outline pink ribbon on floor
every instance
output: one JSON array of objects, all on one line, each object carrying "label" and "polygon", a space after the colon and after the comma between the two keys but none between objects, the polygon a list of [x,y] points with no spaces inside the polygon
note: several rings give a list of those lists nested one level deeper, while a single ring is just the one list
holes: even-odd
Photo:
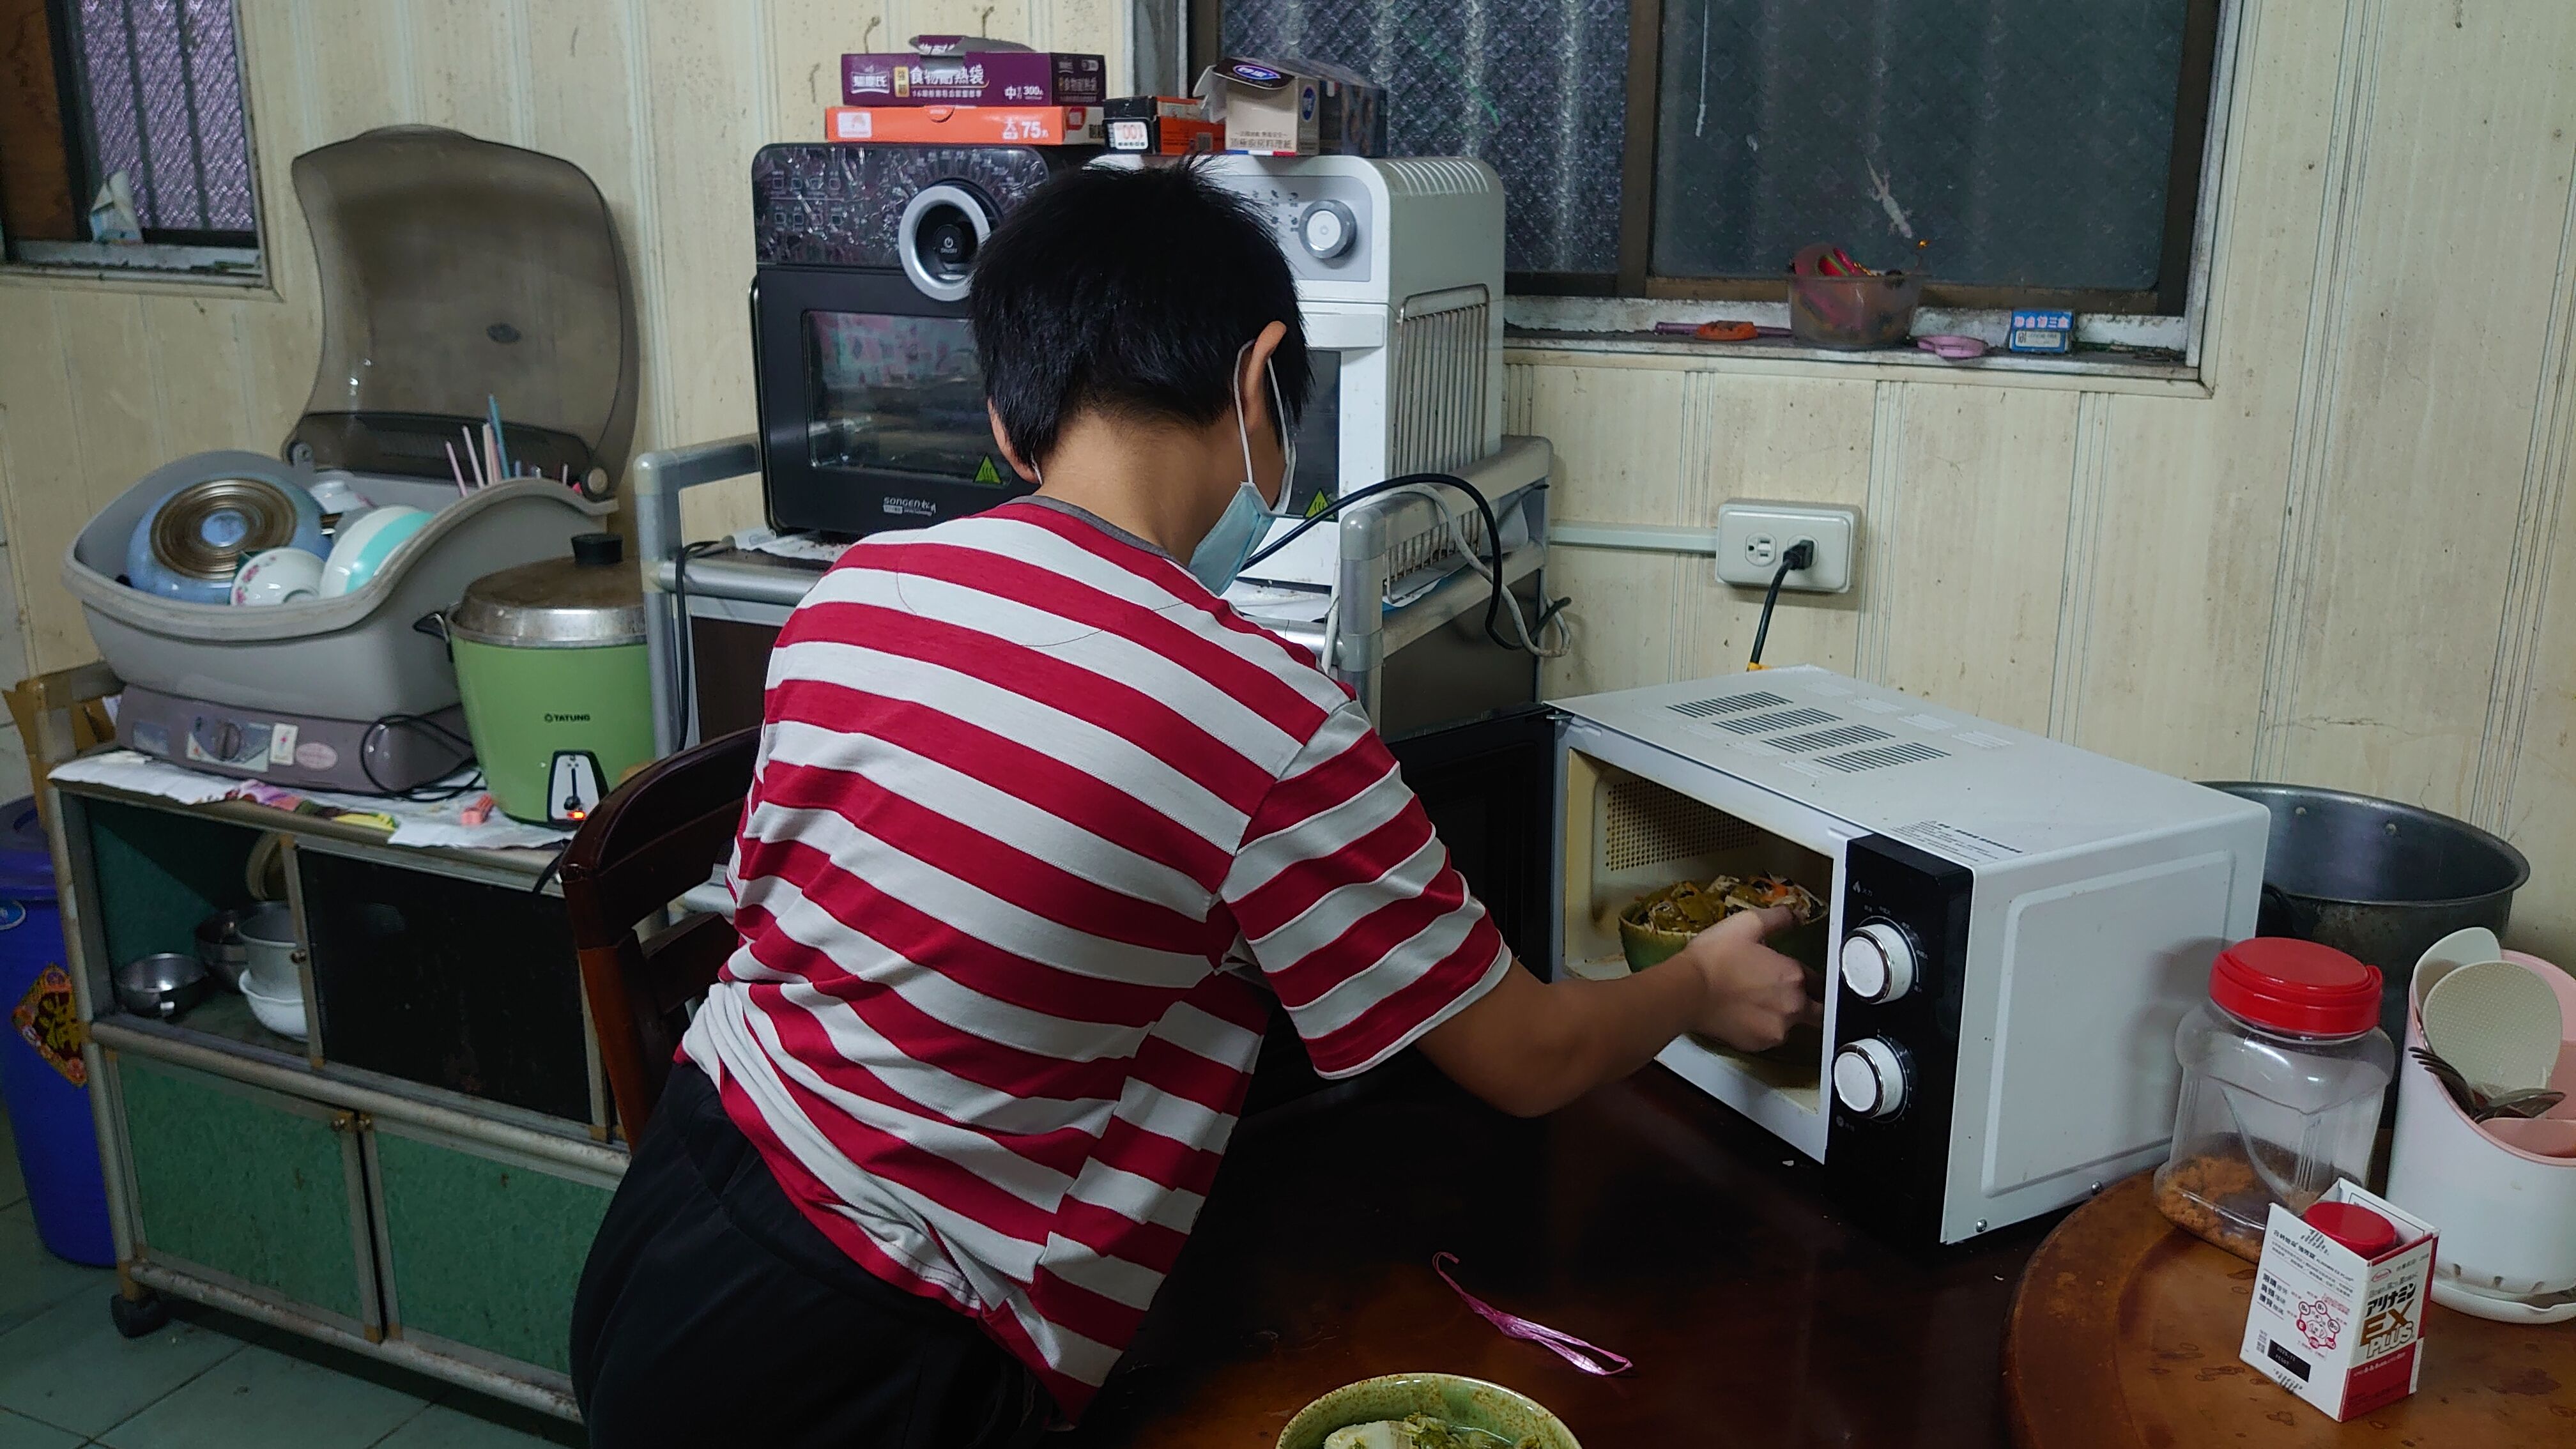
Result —
[{"label": "pink ribbon on floor", "polygon": [[1548,1327],[1496,1309],[1460,1286],[1448,1271],[1448,1265],[1459,1262],[1455,1254],[1444,1252],[1434,1253],[1433,1264],[1435,1271],[1470,1310],[1490,1323],[1504,1335],[1533,1342],[1560,1356],[1580,1371],[1599,1376],[1614,1376],[1630,1372],[1634,1362],[1623,1356]]}]

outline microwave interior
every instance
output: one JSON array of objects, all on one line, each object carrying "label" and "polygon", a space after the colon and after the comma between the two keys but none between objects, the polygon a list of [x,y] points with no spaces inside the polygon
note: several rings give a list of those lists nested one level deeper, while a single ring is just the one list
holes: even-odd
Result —
[{"label": "microwave interior", "polygon": [[[1830,980],[1826,965],[1839,884],[1831,859],[1668,787],[1576,750],[1566,752],[1563,809],[1563,933],[1560,960],[1568,974],[1603,979],[1629,974],[1619,923],[1621,914],[1642,897],[1680,882],[1769,874],[1786,878],[1812,892],[1825,909],[1819,920],[1776,934],[1768,943],[1807,968],[1810,996],[1822,1000]],[[1691,1040],[1752,1080],[1810,1112],[1819,1111],[1828,1045],[1815,1027],[1798,1027],[1781,1047],[1755,1055],[1695,1035]]]}]

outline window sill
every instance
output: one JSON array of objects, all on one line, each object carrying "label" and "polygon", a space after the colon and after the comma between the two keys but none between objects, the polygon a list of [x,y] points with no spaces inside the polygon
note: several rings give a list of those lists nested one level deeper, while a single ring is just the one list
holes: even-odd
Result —
[{"label": "window sill", "polygon": [[0,267],[0,280],[89,283],[139,283],[156,287],[175,284],[216,289],[228,294],[269,286],[262,254],[258,249],[129,243],[48,242],[22,239],[11,244],[12,255]]},{"label": "window sill", "polygon": [[[2000,386],[2204,398],[2212,395],[2197,366],[2170,352],[2085,347],[2064,356],[2014,355],[1997,346],[1980,359],[1954,362],[1906,346],[1855,352],[1817,347],[1769,335],[1742,342],[1703,342],[1685,335],[1647,331],[1658,321],[1701,321],[1730,311],[1767,328],[1786,325],[1786,304],[1699,304],[1514,296],[1507,300],[1507,357],[1513,362],[1533,365],[1633,367],[1796,378]],[[1920,321],[1971,335],[1987,330],[1980,314],[1927,314]],[[2114,329],[2124,319],[2102,319]]]}]

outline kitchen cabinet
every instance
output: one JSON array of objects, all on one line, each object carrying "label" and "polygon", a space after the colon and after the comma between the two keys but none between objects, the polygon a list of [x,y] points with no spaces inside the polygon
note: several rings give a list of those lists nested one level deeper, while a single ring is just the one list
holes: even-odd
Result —
[{"label": "kitchen cabinet", "polygon": [[[569,1419],[574,1417],[566,1346],[574,1285],[627,1155],[613,1125],[558,889],[542,876],[543,852],[390,849],[381,832],[240,802],[182,805],[85,783],[55,782],[54,841],[66,937],[84,1024],[119,1264],[118,1324],[147,1332],[166,1311],[159,1294],[191,1299]],[[241,997],[221,990],[171,1021],[123,1012],[109,987],[112,965],[155,951],[193,952],[198,921],[281,888],[298,927],[298,983],[311,1033],[300,1042],[262,1027]]]},{"label": "kitchen cabinet", "polygon": [[377,1323],[354,1123],[358,1114],[141,1057],[121,1053],[106,1075],[124,1131],[122,1151],[132,1186],[130,1213],[133,1259],[216,1276],[363,1330]]},{"label": "kitchen cabinet", "polygon": [[600,1174],[568,1175],[537,1160],[479,1150],[466,1140],[381,1119],[367,1133],[370,1196],[379,1209],[376,1238],[389,1334],[566,1374],[572,1300],[584,1260],[615,1181]]}]

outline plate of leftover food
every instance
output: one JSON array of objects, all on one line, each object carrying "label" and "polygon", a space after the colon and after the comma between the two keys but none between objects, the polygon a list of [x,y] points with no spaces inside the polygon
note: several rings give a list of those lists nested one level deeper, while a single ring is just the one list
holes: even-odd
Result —
[{"label": "plate of leftover food", "polygon": [[[1786,905],[1794,912],[1799,928],[1822,924],[1826,914],[1824,905],[1812,892],[1780,875],[1739,877],[1722,875],[1706,883],[1683,881],[1642,896],[1621,911],[1618,922],[1623,949],[1631,971],[1643,970],[1676,955],[1697,933],[1740,911]],[[1802,954],[1775,938],[1775,947],[1795,957]]]},{"label": "plate of leftover food", "polygon": [[1276,1449],[1581,1449],[1574,1435],[1554,1414],[1519,1392],[1485,1381],[1446,1373],[1416,1372],[1381,1376],[1347,1385],[1313,1401],[1292,1418],[1276,1442]]}]

